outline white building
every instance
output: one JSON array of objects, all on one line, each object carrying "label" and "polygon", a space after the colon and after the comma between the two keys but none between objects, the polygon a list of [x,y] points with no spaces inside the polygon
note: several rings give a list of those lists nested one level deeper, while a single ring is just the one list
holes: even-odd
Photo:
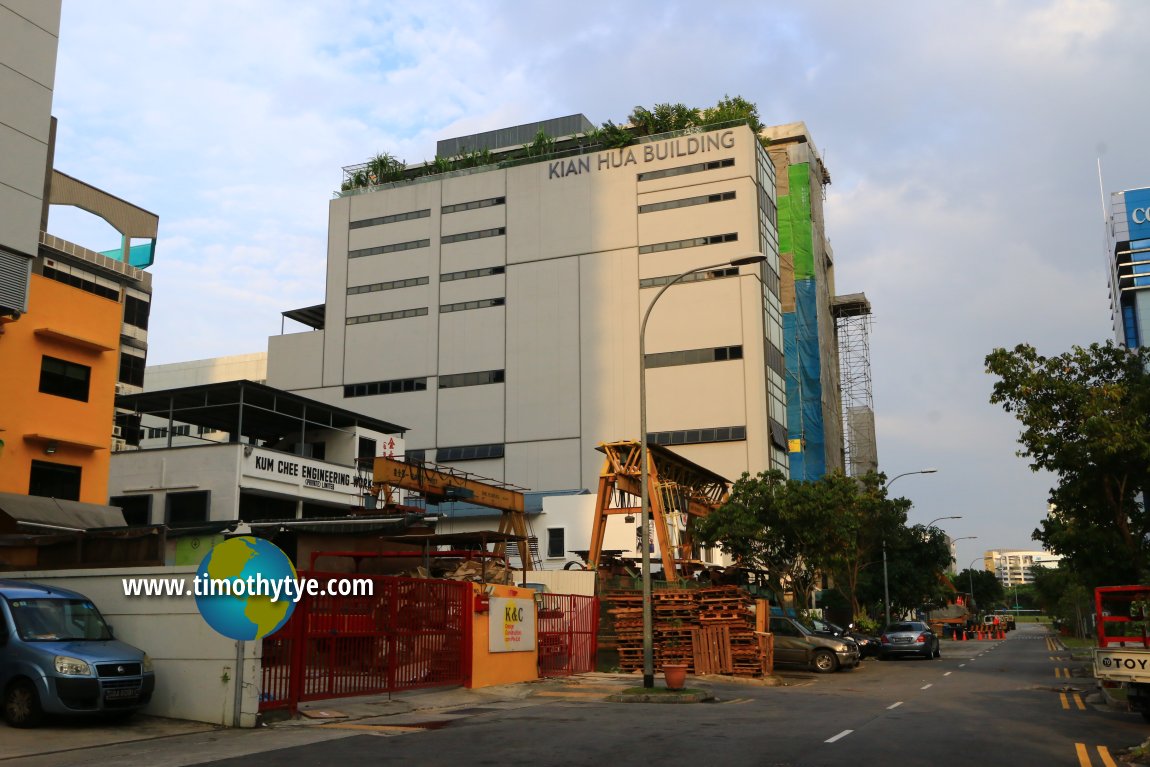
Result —
[{"label": "white building", "polygon": [[1023,550],[989,550],[984,553],[984,568],[994,573],[1003,586],[1008,587],[1032,583],[1034,579],[1032,568],[1038,566],[1049,568],[1057,568],[1063,556],[1040,550],[1035,551]]},{"label": "white building", "polygon": [[[758,139],[744,123],[704,132],[650,137],[623,149],[582,151],[571,138],[569,151],[534,160],[495,164],[346,191],[330,203],[326,304],[284,313],[314,329],[269,339],[268,384],[408,426],[407,454],[534,490],[595,490],[603,457],[594,450],[600,442],[639,438],[640,321],[659,289],[686,270],[701,269],[668,290],[652,314],[646,332],[648,438],[728,478],[787,465],[787,433],[774,164]],[[766,263],[732,267],[730,261],[761,252]]]},{"label": "white building", "polygon": [[109,487],[110,503],[123,509],[128,524],[166,524],[171,527],[191,527],[210,522],[341,518],[364,508],[363,494],[371,489],[371,457],[403,455],[403,427],[249,381],[235,381],[128,395],[119,402],[147,418],[165,418],[169,435],[180,434],[180,426],[205,427],[205,433],[192,443],[118,452],[113,456]]}]

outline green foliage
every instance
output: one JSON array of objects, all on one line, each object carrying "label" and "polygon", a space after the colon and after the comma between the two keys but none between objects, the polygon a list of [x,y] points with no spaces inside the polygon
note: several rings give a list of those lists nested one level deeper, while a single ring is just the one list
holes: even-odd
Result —
[{"label": "green foliage", "polygon": [[832,473],[812,482],[787,479],[781,472],[771,471],[752,477],[746,473],[735,483],[725,506],[694,524],[694,536],[704,544],[719,546],[744,566],[765,572],[768,584],[775,593],[794,592],[797,607],[806,607],[806,597],[821,574],[829,574],[855,616],[863,613],[860,595],[868,585],[872,592],[876,574],[881,599],[881,545],[885,538],[892,563],[892,603],[910,609],[943,602],[949,593],[939,576],[950,562],[944,535],[937,528],[904,527],[910,501],[886,498],[885,475],[871,474],[859,479]]},{"label": "green foliage", "polygon": [[368,161],[366,173],[369,184],[382,184],[403,179],[406,168],[406,164],[399,160],[389,153],[378,153]]},{"label": "green foliage", "polygon": [[1088,632],[1089,618],[1093,610],[1093,591],[1082,584],[1079,575],[1064,565],[1056,568],[1033,567],[1031,571],[1034,577],[1032,592],[1039,608],[1059,625],[1072,627],[1077,636],[1086,636]]},{"label": "green foliage", "polygon": [[555,152],[555,139],[549,136],[544,130],[540,129],[534,137],[532,142],[523,146],[523,157],[532,158],[540,157]]},{"label": "green foliage", "polygon": [[699,116],[699,109],[691,108],[681,103],[675,104],[664,104],[657,105],[651,110],[636,105],[628,119],[636,135],[652,135],[691,128],[698,124]]},{"label": "green foliage", "polygon": [[626,127],[617,125],[609,120],[594,132],[598,142],[604,147],[609,149],[622,148],[636,142],[636,136]]},{"label": "green foliage", "polygon": [[955,587],[961,592],[965,593],[973,589],[973,605],[970,606],[972,610],[988,610],[1000,604],[1004,597],[1003,586],[993,573],[984,569],[967,568],[955,576],[953,580]]},{"label": "green foliage", "polygon": [[1031,469],[1052,471],[1058,482],[1049,494],[1053,509],[1033,535],[1049,550],[1064,556],[1063,566],[1080,575],[1079,582],[1088,589],[1105,582],[1138,583],[1150,572],[1150,519],[1142,495],[1150,485],[1150,350],[1129,351],[1109,343],[1076,348],[1051,359],[1041,356],[1030,345],[1019,345],[1012,350],[996,349],[986,358],[987,371],[998,377],[990,401],[1016,417],[1022,425],[1019,455],[1030,459]]},{"label": "green foliage", "polygon": [[714,106],[703,110],[699,114],[699,125],[705,126],[745,119],[752,130],[757,136],[765,127],[759,115],[757,105],[744,99],[740,96],[731,97],[726,95]]}]

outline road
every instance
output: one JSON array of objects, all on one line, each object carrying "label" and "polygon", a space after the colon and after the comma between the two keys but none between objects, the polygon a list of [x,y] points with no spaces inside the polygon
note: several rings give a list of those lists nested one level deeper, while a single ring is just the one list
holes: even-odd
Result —
[{"label": "road", "polygon": [[[1150,730],[1139,716],[1107,710],[1084,699],[1094,682],[1069,673],[1083,665],[1050,648],[1044,628],[1026,624],[1003,640],[991,642],[946,642],[941,660],[866,661],[858,670],[826,676],[788,672],[785,688],[707,681],[717,702],[691,705],[620,704],[607,702],[592,688],[566,696],[527,699],[509,707],[474,708],[438,729],[365,725],[325,741],[276,749],[278,730],[226,736],[235,743],[260,737],[258,753],[220,759],[218,749],[198,764],[227,767],[382,764],[457,765],[597,765],[625,763],[672,765],[755,765],[759,767],[810,767],[851,764],[944,767],[966,765],[1056,765],[1104,767],[1117,763],[1116,752],[1144,741]],[[133,759],[131,743],[118,757],[121,764],[162,764],[163,749],[180,749],[181,737],[153,742]],[[71,763],[62,754],[60,762],[43,757],[28,764],[46,767]],[[312,727],[315,738],[335,735],[326,727]],[[289,735],[294,744],[309,737],[295,729]],[[85,763],[100,764],[96,753],[86,752]],[[186,749],[178,763],[189,764]]]}]

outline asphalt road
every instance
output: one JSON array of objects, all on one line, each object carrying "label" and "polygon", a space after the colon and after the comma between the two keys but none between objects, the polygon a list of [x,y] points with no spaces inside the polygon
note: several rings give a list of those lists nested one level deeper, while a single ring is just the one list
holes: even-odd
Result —
[{"label": "asphalt road", "polygon": [[[857,670],[822,676],[785,672],[786,688],[706,682],[717,702],[691,705],[620,704],[605,702],[594,693],[553,698],[530,698],[512,708],[477,708],[437,729],[412,729],[371,725],[339,732],[323,727],[216,733],[230,748],[206,748],[198,764],[226,767],[405,764],[475,767],[482,765],[737,765],[813,767],[820,765],[879,765],[892,767],[992,765],[1055,765],[1105,767],[1117,763],[1116,752],[1150,738],[1150,727],[1138,715],[1111,711],[1086,699],[1094,680],[1070,675],[1084,666],[1049,648],[1044,628],[1026,624],[1002,641],[944,643],[942,659],[868,660]],[[121,746],[117,764],[165,764],[165,752],[186,765],[202,734]],[[224,759],[232,745],[252,754]],[[79,763],[102,764],[96,753],[88,752]],[[77,763],[73,761],[35,761],[37,765]]]}]

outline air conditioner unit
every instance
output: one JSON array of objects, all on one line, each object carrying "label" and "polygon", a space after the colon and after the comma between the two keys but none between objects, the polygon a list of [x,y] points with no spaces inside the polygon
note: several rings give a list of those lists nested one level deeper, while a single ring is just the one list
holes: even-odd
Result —
[{"label": "air conditioner unit", "polygon": [[116,438],[121,438],[123,435],[123,431],[121,426],[117,425],[113,427],[113,436]]}]

